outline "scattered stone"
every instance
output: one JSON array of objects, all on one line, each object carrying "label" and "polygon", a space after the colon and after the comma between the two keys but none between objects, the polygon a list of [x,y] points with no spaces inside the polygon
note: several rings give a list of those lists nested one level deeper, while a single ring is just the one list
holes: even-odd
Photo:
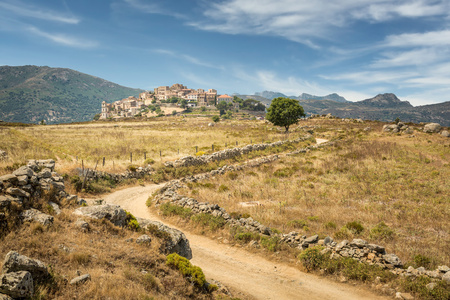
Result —
[{"label": "scattered stone", "polygon": [[441,132],[441,135],[444,137],[450,137],[450,132],[446,130],[445,130]]},{"label": "scattered stone", "polygon": [[437,123],[429,123],[425,125],[423,129],[423,132],[428,133],[436,133],[440,131],[441,129],[441,125]]},{"label": "scattered stone", "polygon": [[151,244],[151,237],[145,234],[141,236],[136,239],[136,243],[139,244]]},{"label": "scattered stone", "polygon": [[14,251],[10,251],[5,257],[2,269],[2,274],[20,271],[26,271],[30,272],[34,280],[44,280],[49,278],[49,273],[45,264],[38,260],[29,258]]},{"label": "scattered stone", "polygon": [[442,277],[442,280],[448,283],[450,283],[450,271],[446,272]]},{"label": "scattered stone", "polygon": [[367,241],[360,239],[353,239],[351,243],[350,242],[350,246],[361,248],[365,247],[368,244]]},{"label": "scattered stone", "polygon": [[75,226],[79,228],[80,230],[84,232],[88,232],[90,230],[90,226],[89,223],[81,219],[79,219],[75,222]]},{"label": "scattered stone", "polygon": [[394,254],[386,254],[382,256],[385,261],[386,262],[392,265],[397,267],[401,267],[403,265],[400,259]]},{"label": "scattered stone", "polygon": [[311,244],[316,243],[318,240],[319,236],[318,235],[314,235],[304,240],[304,243]]},{"label": "scattered stone", "polygon": [[13,175],[17,176],[21,176],[25,175],[30,178],[34,175],[34,171],[31,168],[26,166],[23,166],[13,172]]},{"label": "scattered stone", "polygon": [[14,184],[18,182],[18,180],[17,176],[16,176],[12,174],[8,174],[6,175],[0,176],[0,182],[8,182]]},{"label": "scattered stone", "polygon": [[18,271],[16,272],[12,272],[4,274],[0,276],[0,292],[5,294],[14,298],[23,298],[27,297],[27,298],[32,296],[34,292],[33,279],[31,273],[27,271]]},{"label": "scattered stone", "polygon": [[184,233],[178,230],[165,225],[163,223],[156,221],[151,221],[146,219],[138,218],[136,219],[141,227],[146,229],[151,226],[156,226],[157,230],[159,230],[168,234],[169,239],[166,241],[165,248],[168,253],[176,253],[188,259],[192,259],[192,251],[190,247],[189,241],[186,237]]},{"label": "scattered stone", "polygon": [[59,205],[53,202],[49,201],[48,203],[52,208],[56,215],[59,215],[61,213],[61,209],[60,209]]},{"label": "scattered stone", "polygon": [[90,274],[85,274],[80,276],[79,276],[72,279],[70,282],[71,285],[78,285],[83,284],[89,280],[91,280],[91,278]]},{"label": "scattered stone", "polygon": [[54,219],[53,216],[43,213],[35,209],[31,208],[31,209],[26,210],[21,213],[21,217],[22,217],[24,221],[34,221],[39,223],[43,225],[48,225],[52,224]]},{"label": "scattered stone", "polygon": [[432,290],[436,287],[437,284],[434,282],[432,282],[428,284],[427,283],[426,288],[431,291]]},{"label": "scattered stone", "polygon": [[445,273],[450,271],[450,268],[448,266],[444,265],[440,266],[438,266],[438,270],[441,272]]},{"label": "scattered stone", "polygon": [[111,204],[103,204],[105,205],[100,205],[83,207],[77,208],[73,213],[76,215],[84,216],[96,219],[104,219],[102,218],[108,219],[112,223],[117,226],[123,227],[127,225],[127,219],[126,213],[120,206]]},{"label": "scattered stone", "polygon": [[411,294],[407,293],[405,293],[397,292],[395,296],[395,299],[412,300],[414,300],[414,298]]},{"label": "scattered stone", "polygon": [[365,130],[363,131],[368,132],[372,130],[372,128],[371,127],[367,127],[363,129]]},{"label": "scattered stone", "polygon": [[13,188],[11,187],[6,190],[6,193],[10,195],[17,196],[21,197],[30,198],[30,194],[29,193],[24,191],[24,190],[17,188]]},{"label": "scattered stone", "polygon": [[213,123],[209,123],[208,126],[210,127],[214,127],[216,125]]}]

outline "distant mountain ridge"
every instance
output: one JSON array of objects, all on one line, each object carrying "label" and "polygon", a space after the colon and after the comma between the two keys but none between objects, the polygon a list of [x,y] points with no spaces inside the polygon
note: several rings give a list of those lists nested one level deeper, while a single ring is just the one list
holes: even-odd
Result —
[{"label": "distant mountain ridge", "polygon": [[278,92],[268,91],[265,91],[261,92],[256,92],[255,95],[266,98],[270,100],[271,100],[278,97],[287,97],[292,99],[301,100],[312,100],[310,99],[319,100],[330,100],[338,102],[350,102],[343,97],[335,93],[330,94],[325,96],[318,96],[305,93],[303,93],[299,96],[286,96],[285,94]]},{"label": "distant mountain ridge", "polygon": [[61,68],[53,68],[45,66],[0,66],[0,120],[12,122],[37,123],[44,119],[47,123],[57,123],[83,121],[91,120],[95,114],[100,112],[102,101],[110,102],[132,96],[137,96],[143,90],[124,87],[100,78],[69,69]]},{"label": "distant mountain ridge", "polygon": [[[441,103],[414,107],[407,101],[401,101],[396,95],[391,93],[379,94],[372,98],[356,102],[352,102],[345,100],[345,102],[340,102],[326,98],[331,95],[335,95],[340,96],[336,94],[332,94],[323,97],[319,97],[303,93],[300,97],[291,97],[289,98],[297,99],[307,115],[316,114],[322,115],[330,113],[334,116],[342,118],[360,118],[370,120],[388,121],[389,122],[394,120],[398,117],[401,121],[418,123],[423,122],[435,122],[445,126],[450,126],[450,101]],[[287,97],[281,93],[264,91],[266,92],[256,93],[258,95],[239,95],[239,97],[247,99],[252,98],[256,99],[268,105],[270,105],[272,99],[262,97],[261,95],[281,97]]]}]

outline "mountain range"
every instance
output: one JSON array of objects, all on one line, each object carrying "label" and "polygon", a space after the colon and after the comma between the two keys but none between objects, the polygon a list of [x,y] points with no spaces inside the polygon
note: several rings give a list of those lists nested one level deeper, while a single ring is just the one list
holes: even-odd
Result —
[{"label": "mountain range", "polygon": [[0,120],[11,122],[37,123],[43,120],[47,123],[54,123],[75,122],[92,120],[94,115],[100,111],[102,101],[112,102],[131,96],[136,96],[143,90],[124,87],[97,77],[81,73],[70,69],[33,66],[0,66]]},{"label": "mountain range", "polygon": [[336,94],[332,94],[325,96],[316,96],[302,93],[300,96],[287,96],[281,93],[268,91],[256,93],[254,95],[238,95],[244,99],[248,99],[252,98],[260,101],[268,105],[270,105],[272,99],[276,97],[288,97],[293,99],[297,99],[307,115],[317,114],[322,115],[330,113],[334,116],[342,118],[360,118],[370,120],[375,120],[391,122],[397,118],[403,121],[416,123],[425,122],[434,122],[439,123],[443,126],[450,126],[450,101],[441,103],[414,107],[407,101],[402,101],[394,94],[390,93],[380,94],[372,98],[355,102],[351,102]]},{"label": "mountain range", "polygon": [[[101,111],[101,101],[111,102],[132,96],[136,96],[144,90],[122,86],[97,77],[78,72],[70,69],[32,66],[0,66],[0,120],[11,122],[37,123],[43,120],[48,123],[78,122],[92,120],[93,116]],[[393,93],[381,94],[369,99],[355,102],[351,102],[336,93],[324,96],[317,96],[304,93],[298,96],[287,96],[290,98],[297,99],[304,109],[307,115],[316,114],[322,115],[330,113],[335,116],[343,118],[358,118],[385,121],[392,121],[397,118],[406,122],[437,122],[444,126],[450,126],[450,101],[442,103],[414,107],[409,102],[400,100]],[[269,91],[265,91],[251,95],[236,95],[244,99],[252,98],[269,105],[272,99],[278,97],[287,97],[282,93]]]}]

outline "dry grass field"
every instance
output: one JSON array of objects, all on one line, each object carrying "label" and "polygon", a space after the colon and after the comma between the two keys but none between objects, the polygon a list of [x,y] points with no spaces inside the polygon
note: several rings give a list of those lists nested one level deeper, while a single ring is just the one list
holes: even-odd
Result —
[{"label": "dry grass field", "polygon": [[[329,235],[339,240],[357,238],[362,238],[374,243],[385,245],[388,251],[399,255],[404,262],[431,267],[440,264],[450,264],[450,170],[450,140],[439,135],[415,132],[414,137],[381,133],[382,123],[368,122],[364,124],[348,123],[338,120],[310,120],[307,124],[318,126],[315,136],[337,141],[332,146],[304,154],[283,157],[278,162],[241,173],[228,173],[211,181],[191,185],[184,193],[200,201],[218,204],[229,212],[249,215],[256,220],[282,232],[298,231],[306,235],[319,234],[323,236]],[[368,126],[372,127],[372,131],[363,131]]]}]

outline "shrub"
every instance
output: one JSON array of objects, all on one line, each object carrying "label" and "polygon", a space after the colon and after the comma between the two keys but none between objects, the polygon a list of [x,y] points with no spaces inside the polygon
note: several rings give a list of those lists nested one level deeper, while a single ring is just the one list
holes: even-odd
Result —
[{"label": "shrub", "polygon": [[152,158],[148,158],[144,161],[144,165],[149,165],[154,163],[155,162]]},{"label": "shrub", "polygon": [[270,237],[262,236],[260,241],[262,246],[270,251],[274,252],[278,250],[279,248],[279,242],[280,240],[278,236]]},{"label": "shrub", "polygon": [[392,229],[383,222],[381,222],[371,229],[369,235],[370,239],[377,240],[388,240],[393,238],[394,232]]},{"label": "shrub", "polygon": [[291,226],[295,228],[302,228],[308,225],[306,221],[299,219],[295,219],[297,220],[292,220],[287,223],[288,226]]},{"label": "shrub", "polygon": [[450,299],[450,285],[444,282],[445,281],[440,281],[436,282],[436,286],[431,290],[426,287],[432,280],[428,277],[424,276],[420,276],[415,278],[413,277],[407,277],[403,279],[400,283],[403,290],[417,294],[420,296],[420,299],[432,300],[445,300]]},{"label": "shrub", "polygon": [[226,222],[224,218],[211,215],[212,214],[200,213],[202,214],[193,215],[191,218],[192,221],[206,227],[209,227],[211,231],[215,231],[218,229],[223,227],[226,223]]},{"label": "shrub", "polygon": [[239,176],[237,172],[229,172],[227,175],[229,179],[233,180],[237,179],[238,175]]},{"label": "shrub", "polygon": [[205,275],[202,270],[198,267],[191,264],[189,260],[175,253],[171,253],[173,254],[168,255],[166,259],[166,264],[178,270],[193,283],[198,287],[203,287],[206,283]]},{"label": "shrub", "polygon": [[335,223],[330,221],[330,222],[325,223],[324,226],[326,229],[336,229],[336,227],[337,227]]},{"label": "shrub", "polygon": [[348,222],[345,226],[346,228],[355,234],[360,234],[364,229],[364,228],[361,223],[357,221],[352,221],[354,222]]},{"label": "shrub", "polygon": [[248,213],[243,213],[241,217],[242,218],[246,219],[251,217],[252,216]]},{"label": "shrub", "polygon": [[430,268],[431,263],[431,259],[430,258],[426,256],[421,254],[416,254],[418,255],[414,255],[413,258],[414,265],[417,269],[417,267],[421,267]]},{"label": "shrub", "polygon": [[[220,117],[216,115],[214,115],[213,117],[212,115],[212,120],[217,123],[218,122],[220,121]],[[205,109],[206,110],[201,110],[203,111],[207,110]]]},{"label": "shrub", "polygon": [[127,168],[128,170],[132,172],[136,172],[137,168],[135,165],[129,165]]},{"label": "shrub", "polygon": [[324,255],[320,253],[323,249],[323,247],[319,246],[314,246],[316,247],[309,248],[303,251],[298,257],[304,267],[309,271],[315,270],[319,268],[322,264],[324,259]]},{"label": "shrub", "polygon": [[205,152],[203,151],[199,151],[194,155],[199,156],[205,155]]},{"label": "shrub", "polygon": [[191,217],[193,213],[191,209],[175,205],[169,203],[165,203],[160,206],[160,210],[161,210],[163,216],[172,216],[177,215],[181,217],[186,219]]},{"label": "shrub", "polygon": [[251,241],[252,240],[259,240],[260,236],[258,234],[247,232],[239,232],[241,233],[237,233],[234,235],[234,239],[240,241],[247,243]]},{"label": "shrub", "polygon": [[125,211],[126,213],[126,218],[127,226],[130,230],[137,231],[140,229],[140,226],[137,220],[134,215],[127,211]]},{"label": "shrub", "polygon": [[228,186],[227,186],[223,184],[221,184],[218,189],[218,192],[224,192],[229,190]]}]

